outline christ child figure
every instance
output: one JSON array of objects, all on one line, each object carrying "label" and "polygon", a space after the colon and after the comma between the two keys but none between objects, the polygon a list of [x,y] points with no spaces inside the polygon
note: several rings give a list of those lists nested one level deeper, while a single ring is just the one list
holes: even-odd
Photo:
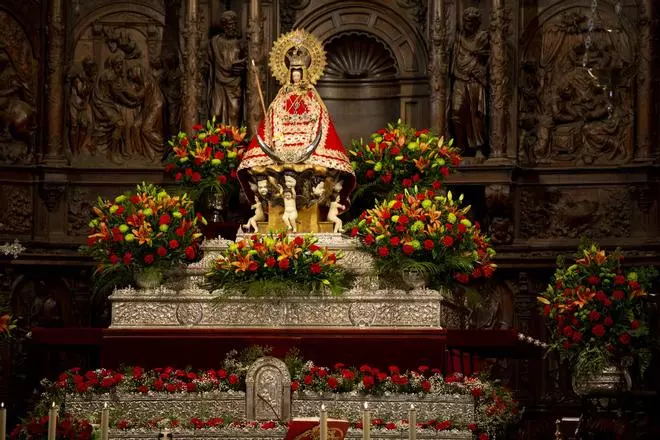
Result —
[{"label": "christ child figure", "polygon": [[295,193],[287,190],[283,193],[284,208],[284,212],[282,216],[282,219],[288,230],[294,233],[298,232],[296,223],[298,215],[296,206],[296,202]]}]

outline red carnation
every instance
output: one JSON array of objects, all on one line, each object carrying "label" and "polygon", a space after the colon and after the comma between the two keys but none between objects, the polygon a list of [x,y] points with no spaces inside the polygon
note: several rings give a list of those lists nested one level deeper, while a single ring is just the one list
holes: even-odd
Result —
[{"label": "red carnation", "polygon": [[623,291],[619,290],[616,290],[612,293],[612,297],[616,300],[623,300],[625,296],[625,294]]},{"label": "red carnation", "polygon": [[472,432],[476,431],[477,429],[477,425],[473,423],[472,423],[468,425],[468,429]]},{"label": "red carnation", "polygon": [[356,237],[358,233],[358,229],[357,227],[353,227],[351,230],[351,234],[350,232],[351,237]]},{"label": "red carnation", "polygon": [[112,253],[109,258],[111,264],[118,264],[120,262],[120,258],[117,256],[113,254]]},{"label": "red carnation", "polygon": [[266,266],[270,268],[272,268],[275,266],[276,262],[275,258],[273,257],[268,257],[266,260]]},{"label": "red carnation", "polygon": [[389,172],[382,176],[381,175],[381,179],[383,183],[387,184],[391,183],[392,179],[392,174]]},{"label": "red carnation", "polygon": [[390,245],[394,247],[398,247],[400,243],[400,238],[395,236],[395,237],[390,238]]},{"label": "red carnation", "polygon": [[454,276],[457,281],[462,284],[467,284],[469,281],[469,275],[467,274],[461,273],[457,273],[459,274],[455,274]]},{"label": "red carnation", "polygon": [[291,390],[293,391],[297,391],[300,387],[300,382],[296,380],[295,380],[291,382]]},{"label": "red carnation", "polygon": [[338,382],[336,378],[333,376],[329,376],[327,379],[327,385],[332,389],[336,389],[337,385],[338,387]]},{"label": "red carnation", "polygon": [[153,254],[148,254],[144,256],[144,262],[149,265],[153,263],[155,258]]},{"label": "red carnation", "polygon": [[179,245],[178,241],[173,239],[174,240],[170,240],[168,244],[170,249],[176,249],[180,246]]},{"label": "red carnation", "polygon": [[161,225],[166,224],[170,224],[171,220],[171,218],[168,214],[164,214],[160,216],[159,220],[159,224]]},{"label": "red carnation", "polygon": [[425,380],[421,382],[420,385],[423,391],[427,393],[430,392],[431,388],[431,384],[430,381],[426,380]]},{"label": "red carnation", "polygon": [[310,272],[313,274],[320,274],[322,270],[321,265],[318,263],[314,263],[310,265]]},{"label": "red carnation", "polygon": [[192,246],[188,246],[185,250],[186,258],[190,260],[192,260],[195,258],[196,254],[195,250]]},{"label": "red carnation", "polygon": [[589,275],[591,276],[587,277],[587,282],[592,285],[596,285],[600,283],[600,277],[596,275]]},{"label": "red carnation", "polygon": [[296,236],[293,241],[294,245],[298,246],[302,246],[304,243],[304,238],[301,236]]},{"label": "red carnation", "polygon": [[371,245],[374,241],[375,240],[373,236],[374,235],[368,234],[364,239],[365,244],[367,245]]},{"label": "red carnation", "polygon": [[407,188],[411,187],[413,183],[411,179],[406,178],[402,180],[402,183],[403,187]]},{"label": "red carnation", "polygon": [[288,270],[290,267],[290,262],[288,258],[283,258],[285,259],[280,260],[278,264],[278,267],[282,270]]},{"label": "red carnation", "polygon": [[618,339],[619,341],[622,345],[626,345],[630,344],[631,340],[631,335],[625,332],[621,334]]},{"label": "red carnation", "polygon": [[389,254],[389,250],[388,248],[383,246],[383,247],[378,248],[378,252],[381,257],[387,257]]},{"label": "red carnation", "polygon": [[591,321],[597,321],[600,319],[601,315],[598,311],[594,310],[593,310],[589,313],[588,318]]},{"label": "red carnation", "polygon": [[613,325],[613,319],[609,316],[608,316],[604,319],[603,324],[608,327],[614,326]]},{"label": "red carnation", "polygon": [[365,176],[367,179],[372,180],[374,179],[375,175],[375,173],[373,169],[370,169],[366,171]]},{"label": "red carnation", "polygon": [[196,124],[192,126],[192,130],[197,131],[201,130],[204,127],[200,124]]},{"label": "red carnation", "polygon": [[397,224],[404,225],[409,223],[409,218],[405,215],[401,215],[401,217],[400,215],[397,221],[399,223]]},{"label": "red carnation", "polygon": [[342,376],[345,380],[349,381],[354,379],[355,375],[351,370],[345,369],[342,372]]},{"label": "red carnation", "polygon": [[220,160],[224,159],[225,154],[224,153],[223,151],[218,151],[214,154],[214,158]]},{"label": "red carnation", "polygon": [[473,388],[471,391],[472,396],[476,398],[478,398],[482,396],[483,394],[483,390],[480,388]]},{"label": "red carnation", "polygon": [[218,370],[217,374],[220,379],[225,379],[227,376],[227,371],[223,369],[219,369],[221,370]]},{"label": "red carnation", "polygon": [[563,328],[562,332],[564,336],[569,337],[572,335],[573,331],[573,329],[569,326],[567,326]]},{"label": "red carnation", "polygon": [[640,323],[639,320],[633,320],[630,324],[630,328],[633,330],[635,330],[639,328],[640,327]]},{"label": "red carnation", "polygon": [[594,326],[591,331],[595,336],[600,337],[604,336],[605,332],[605,329],[603,325],[599,324],[595,326]]},{"label": "red carnation", "polygon": [[311,384],[311,383],[313,380],[313,376],[309,374],[304,377],[304,383],[307,385]]},{"label": "red carnation", "polygon": [[414,251],[415,250],[413,246],[409,244],[404,244],[402,248],[403,253],[407,255],[411,255]]},{"label": "red carnation", "polygon": [[175,176],[175,181],[180,181],[182,179],[183,175],[181,172],[178,172]]},{"label": "red carnation", "polygon": [[431,250],[434,248],[434,243],[432,240],[428,239],[423,242],[423,245],[425,249],[430,251]]},{"label": "red carnation", "polygon": [[132,253],[128,252],[126,252],[123,257],[122,260],[122,261],[124,265],[128,265],[132,263],[133,257],[132,258]]},{"label": "red carnation", "polygon": [[432,187],[434,190],[438,190],[440,189],[442,185],[441,182],[436,180],[432,183]]},{"label": "red carnation", "polygon": [[234,385],[238,383],[239,381],[239,377],[235,374],[231,374],[228,379],[229,383],[229,384]]},{"label": "red carnation", "polygon": [[259,266],[255,261],[251,261],[248,265],[247,270],[248,268],[248,271],[254,272],[258,270]]},{"label": "red carnation", "polygon": [[366,375],[362,377],[362,382],[364,386],[364,387],[368,389],[374,385],[374,377],[370,375]]},{"label": "red carnation", "polygon": [[624,276],[620,275],[616,275],[614,279],[614,284],[617,285],[621,285],[625,284],[626,280]]},{"label": "red carnation", "polygon": [[574,331],[572,335],[572,340],[577,343],[581,341],[582,337],[582,333],[578,331]]},{"label": "red carnation", "polygon": [[218,182],[223,185],[227,183],[227,177],[225,175],[221,175],[217,177]]},{"label": "red carnation", "polygon": [[454,241],[454,240],[451,236],[447,235],[443,237],[442,241],[444,246],[446,247],[450,247],[453,245]]},{"label": "red carnation", "polygon": [[157,254],[161,257],[165,257],[167,254],[167,250],[165,247],[161,246],[157,249]]}]

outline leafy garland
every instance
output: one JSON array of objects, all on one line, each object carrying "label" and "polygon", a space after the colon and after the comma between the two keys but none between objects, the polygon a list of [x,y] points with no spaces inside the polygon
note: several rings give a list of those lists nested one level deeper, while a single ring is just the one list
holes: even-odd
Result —
[{"label": "leafy garland", "polygon": [[208,288],[222,289],[223,295],[230,295],[236,292],[249,296],[283,296],[302,293],[319,294],[328,290],[333,294],[340,294],[345,287],[344,271],[336,265],[337,261],[343,255],[333,253],[317,245],[318,239],[310,234],[302,236],[291,236],[272,233],[268,235],[255,235],[232,244],[216,259],[210,272],[206,274]]}]

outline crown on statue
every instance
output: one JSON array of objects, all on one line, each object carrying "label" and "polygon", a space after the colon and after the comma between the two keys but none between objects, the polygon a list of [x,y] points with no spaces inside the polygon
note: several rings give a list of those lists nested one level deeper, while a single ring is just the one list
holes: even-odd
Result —
[{"label": "crown on statue", "polygon": [[289,62],[289,69],[296,68],[307,68],[307,58],[306,54],[303,50],[299,49],[295,49],[291,54],[287,54],[287,58]]}]

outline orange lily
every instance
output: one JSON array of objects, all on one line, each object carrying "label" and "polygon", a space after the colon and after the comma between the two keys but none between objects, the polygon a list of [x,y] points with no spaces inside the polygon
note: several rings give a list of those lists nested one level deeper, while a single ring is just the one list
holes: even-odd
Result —
[{"label": "orange lily", "polygon": [[102,222],[101,222],[99,226],[99,232],[91,235],[90,234],[89,238],[100,238],[100,239],[105,241],[109,240],[111,235],[107,227],[106,223]]}]

